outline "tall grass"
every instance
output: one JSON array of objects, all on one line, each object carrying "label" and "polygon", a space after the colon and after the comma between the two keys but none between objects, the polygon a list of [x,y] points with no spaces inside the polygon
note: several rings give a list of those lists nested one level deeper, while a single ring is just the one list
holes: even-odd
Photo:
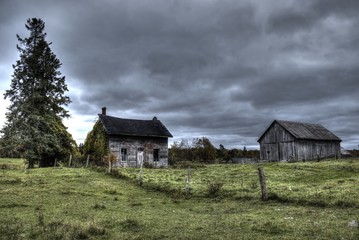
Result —
[{"label": "tall grass", "polygon": [[[185,195],[187,169],[144,169],[144,181],[141,187],[137,184],[138,169],[122,168],[113,176],[89,169],[64,167],[60,168],[32,169],[28,172],[23,169],[21,160],[12,163],[16,167],[0,169],[0,239],[354,239],[359,239],[359,228],[348,226],[349,222],[359,221],[358,194],[358,162],[340,161],[313,163],[295,163],[291,164],[273,163],[263,165],[271,200],[266,202],[260,201],[260,191],[256,165],[209,165],[191,170],[190,195]],[[0,165],[9,160],[0,159]]]},{"label": "tall grass", "polygon": [[[263,168],[267,179],[267,187],[272,201],[293,203],[311,206],[312,205],[351,207],[359,208],[359,161],[347,160],[336,160],[322,162],[288,163],[273,163],[263,164]],[[235,199],[246,199],[251,200],[260,198],[259,180],[257,170],[258,165],[239,165],[228,164],[226,165],[209,165],[199,168],[191,170],[191,180],[190,185],[192,197],[203,197],[216,195],[219,190],[226,193],[226,196]],[[185,190],[186,186],[187,169],[143,169],[143,185],[148,189],[166,192],[170,192],[176,189],[181,189]],[[121,176],[130,180],[134,180],[139,169],[129,168],[120,168]]]}]

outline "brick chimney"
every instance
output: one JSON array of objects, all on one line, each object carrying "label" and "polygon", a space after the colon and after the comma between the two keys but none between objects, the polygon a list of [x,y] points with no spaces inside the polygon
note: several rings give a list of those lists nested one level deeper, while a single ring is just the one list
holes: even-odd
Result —
[{"label": "brick chimney", "polygon": [[102,107],[102,115],[106,115],[106,107]]}]

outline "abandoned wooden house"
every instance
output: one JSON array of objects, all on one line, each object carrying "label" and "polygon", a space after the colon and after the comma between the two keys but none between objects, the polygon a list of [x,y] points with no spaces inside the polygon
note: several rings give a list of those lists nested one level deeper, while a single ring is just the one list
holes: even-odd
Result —
[{"label": "abandoned wooden house", "polygon": [[162,122],[155,117],[151,120],[142,120],[126,119],[109,116],[106,113],[106,109],[105,106],[102,110],[102,114],[99,114],[99,120],[102,124],[106,134],[109,148],[111,152],[117,156],[117,163],[114,165],[121,166],[138,166],[142,163],[145,164],[149,164],[155,167],[168,166],[168,138],[172,136],[166,127],[162,123]]},{"label": "abandoned wooden house", "polygon": [[319,159],[327,157],[340,157],[341,148],[340,145],[341,139],[339,138],[327,129],[321,125],[287,121],[274,120],[271,124],[260,137],[258,141],[260,145],[260,156],[261,160],[278,161],[302,160]]}]

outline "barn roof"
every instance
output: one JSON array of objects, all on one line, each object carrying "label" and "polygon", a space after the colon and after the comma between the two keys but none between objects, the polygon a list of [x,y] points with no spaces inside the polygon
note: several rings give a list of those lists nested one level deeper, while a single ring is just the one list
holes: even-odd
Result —
[{"label": "barn roof", "polygon": [[162,123],[162,122],[155,117],[151,120],[144,120],[126,119],[109,116],[105,114],[99,114],[99,118],[104,126],[105,130],[108,135],[117,135],[136,136],[159,137],[173,137],[166,127]]},{"label": "barn roof", "polygon": [[261,139],[271,127],[274,123],[277,123],[290,133],[293,137],[297,139],[310,140],[315,140],[336,141],[340,141],[342,140],[327,129],[321,125],[319,124],[314,124],[297,122],[278,120],[274,120],[271,125],[267,129],[261,136],[258,141],[262,140]]}]

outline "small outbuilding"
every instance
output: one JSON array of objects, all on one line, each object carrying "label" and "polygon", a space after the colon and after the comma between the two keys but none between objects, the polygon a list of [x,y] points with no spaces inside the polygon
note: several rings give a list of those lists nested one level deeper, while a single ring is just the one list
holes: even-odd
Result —
[{"label": "small outbuilding", "polygon": [[151,165],[155,167],[168,166],[168,138],[172,137],[172,135],[162,123],[162,122],[155,117],[151,120],[125,119],[106,115],[106,110],[105,106],[102,110],[102,114],[99,114],[99,122],[102,126],[106,136],[107,145],[109,149],[117,158],[117,163],[114,165],[123,166],[138,166],[142,163]]},{"label": "small outbuilding", "polygon": [[274,120],[271,124],[258,139],[260,146],[260,156],[261,160],[276,161],[304,160],[317,159],[321,159],[327,157],[340,157],[341,151],[340,142],[342,140],[320,124],[312,124],[288,121]]}]

